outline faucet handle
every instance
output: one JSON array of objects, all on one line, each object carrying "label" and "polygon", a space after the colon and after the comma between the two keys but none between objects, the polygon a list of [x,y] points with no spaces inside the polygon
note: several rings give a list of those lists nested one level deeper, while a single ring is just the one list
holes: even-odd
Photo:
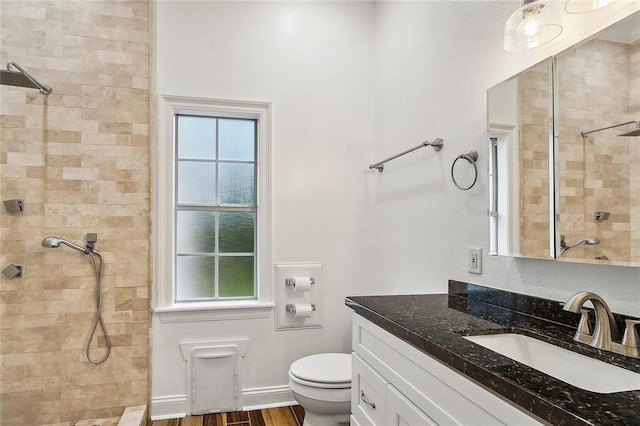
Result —
[{"label": "faucet handle", "polygon": [[640,337],[637,330],[636,325],[640,324],[640,320],[625,319],[626,327],[622,340],[622,345],[640,349]]},{"label": "faucet handle", "polygon": [[589,343],[592,338],[593,330],[591,326],[590,317],[590,310],[586,309],[580,309],[581,317],[573,340],[584,342],[582,343]]},{"label": "faucet handle", "polygon": [[581,317],[579,322],[577,331],[583,334],[587,334],[591,335],[593,331],[590,321],[590,310],[585,309],[581,309]]}]

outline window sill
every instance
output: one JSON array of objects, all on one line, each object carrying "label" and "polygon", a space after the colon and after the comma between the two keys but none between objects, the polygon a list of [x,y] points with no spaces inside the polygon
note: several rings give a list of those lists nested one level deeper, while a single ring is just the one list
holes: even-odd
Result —
[{"label": "window sill", "polygon": [[173,323],[230,320],[251,319],[269,318],[274,307],[274,303],[266,303],[253,301],[249,302],[242,302],[234,301],[232,302],[216,302],[179,304],[167,307],[158,307],[154,309],[154,314],[157,314],[161,322],[166,323]]}]

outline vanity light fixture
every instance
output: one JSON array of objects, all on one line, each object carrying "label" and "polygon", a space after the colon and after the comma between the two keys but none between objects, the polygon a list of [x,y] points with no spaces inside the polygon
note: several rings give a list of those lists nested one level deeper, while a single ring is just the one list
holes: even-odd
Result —
[{"label": "vanity light fixture", "polygon": [[579,14],[591,12],[605,7],[614,3],[619,0],[567,0],[565,4],[565,12],[572,14]]},{"label": "vanity light fixture", "polygon": [[549,42],[559,36],[563,29],[562,25],[550,19],[554,14],[553,7],[541,0],[524,0],[523,6],[516,10],[508,19],[505,24],[504,35],[504,50],[511,52],[518,52],[534,48]]}]

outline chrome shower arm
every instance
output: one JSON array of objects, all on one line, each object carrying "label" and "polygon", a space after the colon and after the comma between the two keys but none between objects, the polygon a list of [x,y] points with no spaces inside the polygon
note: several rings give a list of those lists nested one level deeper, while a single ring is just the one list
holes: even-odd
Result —
[{"label": "chrome shower arm", "polygon": [[630,121],[605,127],[593,130],[587,131],[582,131],[581,134],[584,137],[589,134],[601,131],[626,125],[630,124],[635,123],[638,128],[640,128],[640,121],[632,120],[634,121]]}]

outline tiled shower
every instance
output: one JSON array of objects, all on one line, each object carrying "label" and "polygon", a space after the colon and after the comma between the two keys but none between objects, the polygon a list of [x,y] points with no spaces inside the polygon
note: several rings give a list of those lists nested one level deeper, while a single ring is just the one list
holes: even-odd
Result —
[{"label": "tiled shower", "polygon": [[[633,172],[640,158],[640,145],[637,138],[617,137],[618,132],[597,133],[583,138],[580,132],[634,119],[640,110],[640,104],[637,100],[640,89],[640,41],[629,45],[603,40],[592,40],[570,54],[558,55],[559,103],[559,146],[558,151],[561,213],[559,217],[560,229],[572,240],[595,234],[601,239],[597,250],[582,247],[565,254],[565,258],[585,257],[589,251],[598,254],[605,253],[615,262],[637,262],[640,257],[640,242],[636,237],[640,212],[639,179]],[[522,225],[522,242],[524,252],[543,259],[548,254],[548,169],[548,150],[546,144],[538,143],[548,139],[548,126],[543,124],[548,114],[548,65],[545,61],[523,73],[519,80],[521,91],[528,94],[519,106],[527,137],[522,140],[523,151],[521,189],[524,202],[520,209],[531,219]],[[609,220],[594,220],[594,213],[599,210],[612,212]],[[582,75],[586,69],[591,77],[585,81]],[[601,111],[597,115],[590,111]]]},{"label": "tiled shower", "polygon": [[[10,264],[23,265],[23,277],[11,279],[0,277],[0,424],[7,426],[54,424],[121,415],[125,407],[147,403],[149,394],[150,184],[150,99],[151,1],[36,1],[12,0],[0,2],[0,59],[3,67],[11,59],[54,90],[48,97],[33,89],[0,86],[0,195],[2,199],[24,199],[24,212],[0,212],[0,269]],[[95,281],[90,260],[73,250],[42,248],[41,239],[50,234],[83,244],[86,233],[97,233],[97,248],[105,257],[103,316],[114,347],[107,362],[96,366],[85,360],[84,349],[95,311]],[[98,355],[106,342],[99,332],[93,349]]]}]

